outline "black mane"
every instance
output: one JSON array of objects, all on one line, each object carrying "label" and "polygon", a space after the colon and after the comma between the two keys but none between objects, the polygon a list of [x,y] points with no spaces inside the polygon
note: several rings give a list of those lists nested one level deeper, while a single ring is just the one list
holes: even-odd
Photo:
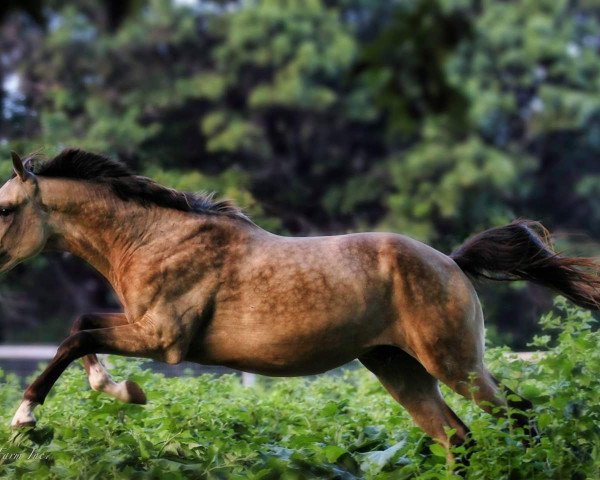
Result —
[{"label": "black mane", "polygon": [[247,216],[236,206],[228,200],[214,200],[214,193],[198,193],[182,192],[161,185],[149,178],[137,175],[125,164],[101,155],[77,149],[65,149],[51,160],[44,161],[35,156],[28,157],[24,162],[25,168],[38,176],[77,179],[106,184],[110,186],[115,194],[123,200],[134,200],[145,206],[154,205],[189,212],[193,212],[205,214],[219,214],[238,218],[249,221]]}]

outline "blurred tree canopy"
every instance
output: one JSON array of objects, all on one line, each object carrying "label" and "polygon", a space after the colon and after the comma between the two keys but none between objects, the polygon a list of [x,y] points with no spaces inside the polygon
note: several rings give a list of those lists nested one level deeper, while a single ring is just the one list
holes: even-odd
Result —
[{"label": "blurred tree canopy", "polygon": [[[50,0],[7,4],[0,9],[0,155],[38,150],[51,156],[65,146],[78,146],[112,155],[165,184],[188,190],[214,190],[239,202],[263,228],[295,235],[330,234],[369,229],[390,230],[408,234],[448,252],[472,233],[522,217],[537,218],[559,234],[559,246],[579,254],[598,254],[600,234],[600,0],[302,0],[206,1],[160,0],[112,2]],[[52,256],[20,266],[0,283],[0,314],[4,338],[29,339],[26,326],[45,323],[46,340],[55,340],[77,312],[118,307],[103,281],[72,257]],[[539,313],[550,304],[548,294],[533,286],[481,286],[489,324],[497,339],[521,347],[534,330]],[[10,162],[3,162],[0,173],[7,177]]]}]

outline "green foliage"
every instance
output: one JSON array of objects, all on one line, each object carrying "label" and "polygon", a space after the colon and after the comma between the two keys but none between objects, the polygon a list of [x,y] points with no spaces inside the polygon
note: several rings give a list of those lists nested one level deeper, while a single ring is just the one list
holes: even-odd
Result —
[{"label": "green foliage", "polygon": [[[481,137],[473,136],[457,141],[439,129],[438,125],[431,125],[425,130],[423,140],[401,159],[392,159],[389,169],[398,191],[387,197],[392,214],[385,225],[390,229],[403,232],[425,241],[433,241],[447,250],[452,247],[456,232],[460,231],[463,238],[490,225],[508,224],[517,215],[501,199],[516,195],[519,189],[517,179],[523,168],[524,161],[516,161],[508,154],[482,141]],[[444,229],[436,230],[435,225],[441,226],[453,223],[452,234],[444,239]],[[480,205],[487,205],[484,210]]]},{"label": "green foliage", "polygon": [[[6,426],[0,432],[0,474],[4,478],[168,478],[303,479],[307,478],[438,479],[459,478],[452,465],[446,465],[444,449],[427,439],[370,373],[362,368],[310,379],[263,379],[256,388],[243,388],[237,376],[165,378],[140,368],[139,362],[111,357],[116,376],[135,380],[145,388],[150,402],[147,406],[125,405],[87,388],[84,372],[79,366],[69,368],[39,411],[40,419],[36,432],[11,433]],[[489,367],[511,387],[533,400],[542,439],[527,448],[522,442],[529,440],[523,431],[488,415],[469,402],[444,390],[445,395],[459,415],[469,424],[476,442],[466,478],[529,479],[599,478],[600,404],[600,334],[590,314],[559,303],[556,311],[543,318],[544,335],[535,339],[534,346],[548,350],[534,362],[507,358],[507,349],[492,349],[488,354]],[[3,375],[0,396],[2,425],[7,425],[20,397],[17,378]],[[9,453],[20,454],[19,458],[4,456]]]},{"label": "green foliage", "polygon": [[339,81],[339,71],[346,71],[351,65],[356,49],[356,42],[344,28],[336,11],[328,8],[320,0],[294,1],[264,0],[250,7],[243,8],[229,20],[224,41],[215,51],[217,68],[225,73],[225,77],[230,85],[236,85],[246,77],[252,77],[258,68],[268,71],[247,93],[248,106],[257,110],[273,107],[293,108],[311,111],[326,110],[338,97],[337,92],[327,83]]},{"label": "green foliage", "polygon": [[425,118],[444,119],[444,128],[456,131],[463,131],[465,127],[464,118],[467,105],[461,90],[451,84],[444,70],[447,60],[460,43],[471,37],[472,22],[468,10],[459,2],[441,2],[437,0],[420,0],[413,2],[400,2],[392,14],[381,21],[381,32],[362,49],[359,65],[362,78],[373,93],[374,100],[387,115],[389,134],[402,137],[419,132]]},{"label": "green foliage", "polygon": [[600,142],[598,91],[598,52],[591,40],[600,27],[598,15],[600,4],[596,1],[574,3],[565,1],[517,1],[509,4],[487,0],[474,18],[475,43],[463,45],[447,65],[448,74],[469,100],[472,129],[488,143],[508,155],[516,171],[509,195],[495,195],[494,200],[515,207],[517,216],[531,212],[551,225],[563,226],[584,225],[585,232],[598,237],[600,224],[590,221],[590,215],[597,216],[597,203],[592,189],[577,187],[589,175],[597,173]]}]

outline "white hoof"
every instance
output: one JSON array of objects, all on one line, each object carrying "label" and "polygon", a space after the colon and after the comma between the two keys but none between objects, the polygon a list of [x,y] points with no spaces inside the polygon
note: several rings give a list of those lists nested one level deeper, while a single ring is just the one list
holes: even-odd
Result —
[{"label": "white hoof", "polygon": [[146,396],[142,389],[134,382],[129,380],[128,380],[117,383],[114,383],[111,391],[107,390],[105,391],[123,402],[137,404],[146,404]]},{"label": "white hoof", "polygon": [[16,429],[17,428],[32,427],[36,425],[36,420],[33,414],[33,410],[38,404],[29,400],[23,400],[20,405],[15,414],[11,422],[11,427]]}]

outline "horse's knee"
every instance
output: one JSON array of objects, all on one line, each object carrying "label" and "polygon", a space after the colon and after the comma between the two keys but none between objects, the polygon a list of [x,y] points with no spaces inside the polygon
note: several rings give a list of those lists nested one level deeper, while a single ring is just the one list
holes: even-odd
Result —
[{"label": "horse's knee", "polygon": [[83,326],[85,314],[81,316],[77,317],[74,321],[69,332],[71,335],[78,332],[83,329],[82,324]]},{"label": "horse's knee", "polygon": [[75,334],[79,332],[88,328],[94,316],[95,315],[89,314],[82,314],[75,319],[72,325],[70,332],[71,335]]},{"label": "horse's knee", "polygon": [[72,361],[73,360],[91,352],[92,339],[88,332],[87,333],[84,329],[72,334],[60,344],[55,355],[55,359]]}]

